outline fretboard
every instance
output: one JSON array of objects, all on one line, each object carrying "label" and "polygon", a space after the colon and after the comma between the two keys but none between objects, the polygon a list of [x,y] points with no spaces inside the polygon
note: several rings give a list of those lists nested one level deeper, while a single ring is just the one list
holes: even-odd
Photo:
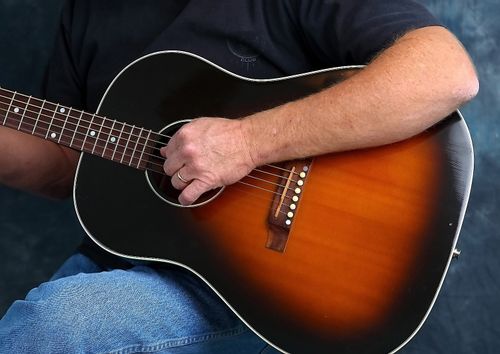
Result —
[{"label": "fretboard", "polygon": [[147,169],[158,170],[162,160],[153,151],[158,148],[159,134],[144,128],[138,127],[58,104],[53,103],[0,88],[0,124],[7,127],[45,139],[78,150],[142,170]]}]

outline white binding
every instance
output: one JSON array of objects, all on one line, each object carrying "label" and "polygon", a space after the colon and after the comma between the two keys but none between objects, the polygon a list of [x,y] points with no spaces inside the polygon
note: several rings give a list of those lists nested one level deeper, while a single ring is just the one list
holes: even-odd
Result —
[{"label": "white binding", "polygon": [[466,182],[466,190],[464,196],[464,202],[460,214],[456,232],[454,239],[453,245],[451,249],[448,261],[435,295],[425,315],[420,323],[413,333],[398,347],[393,350],[390,354],[394,353],[398,351],[402,348],[413,338],[423,325],[431,311],[433,307],[441,289],[443,284],[450,265],[453,258],[453,251],[455,250],[463,223],[470,195],[472,183],[474,168],[474,151],[471,137],[468,129],[467,124],[461,112],[458,109],[457,111],[462,121],[467,127],[467,135],[471,149],[472,169],[467,181]]},{"label": "white binding", "polygon": [[[122,254],[108,248],[95,239],[90,232],[85,226],[78,211],[76,200],[76,188],[78,177],[78,173],[83,156],[83,152],[80,157],[76,171],[73,189],[73,201],[75,210],[79,221],[82,227],[89,237],[100,247],[106,251],[117,256],[142,261],[150,261],[167,263],[176,265],[184,268],[190,271],[197,276],[208,285],[235,314],[249,328],[257,335],[271,346],[281,352],[287,354],[287,353],[269,341],[245,321],[211,284],[198,273],[187,265],[173,261],[158,258],[142,257]],[[272,79],[253,79],[238,75],[227,70],[211,62],[204,58],[193,53],[175,50],[169,50],[151,53],[135,60],[124,68],[120,72],[113,80],[105,92],[98,107],[97,114],[109,91],[112,87],[117,79],[130,67],[140,61],[152,56],[170,53],[182,54],[194,57],[209,64],[227,74],[240,79],[253,82],[271,82],[300,77],[324,72],[348,69],[356,69],[363,68],[365,65],[355,65],[323,69],[315,71]],[[415,330],[401,345],[389,353],[391,354],[397,352],[409,342],[416,334],[420,329],[427,318],[434,305],[442,286],[453,256],[453,251],[456,246],[463,221],[470,194],[472,181],[473,170],[467,182],[467,188],[464,197],[465,202],[461,211],[459,219],[459,223],[453,244],[446,267],[435,295],[430,306],[420,324]],[[464,123],[466,124],[460,111],[456,110]],[[472,149],[472,164],[474,169],[474,155]],[[468,134],[470,145],[473,150],[470,134]]]}]

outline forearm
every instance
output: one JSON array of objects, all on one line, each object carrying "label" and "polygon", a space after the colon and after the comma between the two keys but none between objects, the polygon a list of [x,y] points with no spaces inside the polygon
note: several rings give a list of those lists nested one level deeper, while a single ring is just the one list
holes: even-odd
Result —
[{"label": "forearm", "polygon": [[275,162],[334,152],[388,144],[416,135],[437,122],[477,94],[478,87],[477,76],[468,55],[454,36],[441,27],[429,27],[410,32],[381,54],[359,73],[337,85],[305,98],[237,120],[207,118],[197,119],[183,126],[160,152],[165,158],[164,171],[172,177],[173,186],[182,191],[178,200],[185,205],[191,204],[203,193],[213,188],[235,183],[257,166]]},{"label": "forearm", "polygon": [[389,144],[416,135],[449,114],[477,94],[478,84],[474,68],[465,51],[451,33],[440,27],[430,27],[410,32],[385,51],[362,71],[344,82],[309,97],[251,116],[241,122],[256,165],[332,152]]},{"label": "forearm", "polygon": [[63,198],[70,195],[74,172],[79,154],[72,150],[61,147],[53,143],[0,126],[0,183],[15,188],[22,189],[54,198]]}]

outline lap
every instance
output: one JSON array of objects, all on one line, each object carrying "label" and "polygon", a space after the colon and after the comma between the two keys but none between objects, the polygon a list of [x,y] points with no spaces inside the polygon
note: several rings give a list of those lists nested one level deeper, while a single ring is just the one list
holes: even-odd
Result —
[{"label": "lap", "polygon": [[0,322],[0,352],[105,352],[128,353],[145,352],[190,353],[203,352],[258,353],[266,347],[265,343],[250,331],[201,280],[183,270],[176,268],[160,270],[141,265],[125,270],[120,269],[102,270],[83,255],[78,254],[71,258],[51,280],[30,291],[24,300],[15,302]]}]

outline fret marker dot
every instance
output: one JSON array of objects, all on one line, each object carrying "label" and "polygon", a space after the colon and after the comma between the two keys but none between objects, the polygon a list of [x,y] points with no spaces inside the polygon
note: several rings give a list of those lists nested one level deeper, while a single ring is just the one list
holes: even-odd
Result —
[{"label": "fret marker dot", "polygon": [[112,143],[115,143],[117,139],[115,138],[117,137],[111,137],[110,140]]},{"label": "fret marker dot", "polygon": [[298,202],[299,198],[297,196],[293,196],[292,200],[295,202]]},{"label": "fret marker dot", "polygon": [[57,136],[57,134],[53,132],[54,133],[50,133],[52,134],[50,135],[52,139],[55,139]]},{"label": "fret marker dot", "polygon": [[14,112],[17,113],[21,112],[20,111],[20,109],[16,107],[15,109],[14,107]]},{"label": "fret marker dot", "polygon": [[90,134],[90,136],[94,137],[96,134],[96,132],[95,131],[91,131]]},{"label": "fret marker dot", "polygon": [[65,111],[65,108],[60,108],[59,112],[60,110],[60,113],[65,113],[66,109]]}]

